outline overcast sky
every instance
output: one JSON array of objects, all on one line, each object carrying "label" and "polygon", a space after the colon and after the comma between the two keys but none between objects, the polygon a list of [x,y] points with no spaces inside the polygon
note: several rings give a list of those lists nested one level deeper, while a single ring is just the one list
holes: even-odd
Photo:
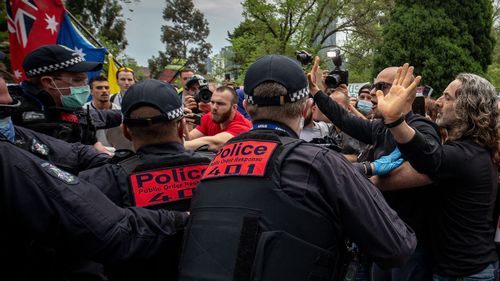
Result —
[{"label": "overcast sky", "polygon": [[[166,23],[162,18],[162,13],[166,3],[165,1],[157,1],[143,0],[138,3],[134,3],[124,6],[124,13],[125,17],[131,19],[126,22],[126,37],[128,41],[128,46],[125,53],[136,59],[139,65],[147,66],[147,60],[153,56],[157,56],[159,50],[165,50],[165,46],[160,40],[161,26]],[[219,52],[222,47],[230,45],[227,39],[227,31],[231,31],[239,24],[242,19],[242,7],[239,0],[194,0],[195,7],[199,9],[205,16],[209,24],[210,30],[208,41],[213,46],[211,56]],[[129,12],[128,8],[133,9],[133,12]]]}]

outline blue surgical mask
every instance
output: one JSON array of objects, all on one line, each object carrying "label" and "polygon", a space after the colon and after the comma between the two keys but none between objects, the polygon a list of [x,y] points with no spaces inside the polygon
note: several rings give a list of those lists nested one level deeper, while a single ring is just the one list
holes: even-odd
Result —
[{"label": "blue surgical mask", "polygon": [[357,104],[357,109],[361,111],[363,113],[371,113],[372,111],[372,107],[373,105],[371,101],[363,100],[359,100]]},{"label": "blue surgical mask", "polygon": [[12,122],[11,117],[6,117],[1,119],[0,120],[0,134],[2,135],[11,142],[13,143],[15,139],[15,131],[14,126]]},{"label": "blue surgical mask", "polygon": [[74,108],[78,108],[83,106],[86,102],[90,94],[90,88],[87,84],[86,86],[74,87],[70,87],[70,95],[67,96],[61,95],[61,102],[64,107]]}]

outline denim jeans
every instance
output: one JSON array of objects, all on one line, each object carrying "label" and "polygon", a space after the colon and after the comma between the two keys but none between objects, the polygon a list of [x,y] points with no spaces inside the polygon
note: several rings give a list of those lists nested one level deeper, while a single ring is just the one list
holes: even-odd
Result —
[{"label": "denim jeans", "polygon": [[472,275],[464,277],[446,277],[435,274],[433,276],[433,281],[494,281],[499,280],[499,262],[497,261],[490,264],[483,270],[482,271]]}]

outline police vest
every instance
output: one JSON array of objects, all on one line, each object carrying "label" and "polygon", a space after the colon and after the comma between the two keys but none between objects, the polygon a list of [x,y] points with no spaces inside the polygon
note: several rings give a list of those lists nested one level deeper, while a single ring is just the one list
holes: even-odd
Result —
[{"label": "police vest", "polygon": [[122,161],[118,164],[126,176],[117,177],[127,182],[122,182],[119,186],[127,186],[128,201],[123,205],[128,206],[156,208],[167,208],[171,210],[187,211],[194,192],[210,160],[207,158],[202,157],[182,156],[166,159],[160,162],[144,162],[136,155]]},{"label": "police vest", "polygon": [[14,124],[63,140],[70,143],[79,142],[86,144],[93,145],[97,141],[96,136],[96,130],[92,123],[89,113],[80,108],[74,109],[70,109],[62,107],[47,107],[42,109],[43,105],[33,97],[25,94],[19,85],[11,86],[8,88],[10,95],[21,101],[19,109],[11,116]]},{"label": "police vest", "polygon": [[331,280],[338,260],[339,236],[337,223],[287,195],[280,187],[280,171],[282,163],[288,154],[303,141],[286,137],[279,137],[275,134],[258,134],[251,132],[239,135],[228,142],[217,154],[207,169],[192,201],[190,221],[185,236],[185,242],[181,262],[180,280],[270,280]]}]

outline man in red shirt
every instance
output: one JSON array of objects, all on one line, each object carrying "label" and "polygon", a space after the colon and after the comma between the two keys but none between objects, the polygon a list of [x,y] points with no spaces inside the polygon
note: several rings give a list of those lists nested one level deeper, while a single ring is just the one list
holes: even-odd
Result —
[{"label": "man in red shirt", "polygon": [[211,112],[204,114],[201,118],[201,124],[191,131],[186,136],[186,140],[184,144],[187,149],[194,150],[204,145],[208,145],[209,151],[216,151],[231,138],[249,130],[252,126],[251,122],[242,116],[237,109],[238,96],[232,87],[223,86],[216,89],[211,98],[212,107]]}]

